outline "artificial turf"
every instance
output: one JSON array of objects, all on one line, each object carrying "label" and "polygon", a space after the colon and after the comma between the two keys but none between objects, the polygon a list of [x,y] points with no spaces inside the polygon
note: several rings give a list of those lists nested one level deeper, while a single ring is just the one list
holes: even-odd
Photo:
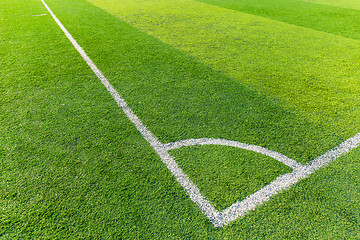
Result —
[{"label": "artificial turf", "polygon": [[354,0],[344,0],[340,1],[336,0],[311,0],[307,1],[295,0],[271,0],[267,1],[257,0],[198,0],[198,1],[234,10],[268,18],[273,19],[303,27],[355,39],[360,39],[360,35],[357,29],[360,24],[360,6],[358,1]]},{"label": "artificial turf", "polygon": [[[276,197],[259,209],[223,228],[216,229],[186,195],[156,154],[131,124],[49,15],[37,16],[48,13],[39,0],[17,0],[0,2],[1,23],[0,116],[0,157],[1,161],[0,188],[0,237],[4,239],[89,239],[93,238],[134,239],[225,239],[344,238],[355,239],[359,237],[359,166],[359,149],[355,150]],[[224,138],[263,146],[278,151],[304,163],[332,148],[351,133],[335,131],[327,126],[293,111],[266,94],[262,95],[228,76],[134,28],[117,18],[83,0],[71,1],[46,1],[55,13],[141,119],[163,143],[190,138],[209,137]],[[261,185],[273,179],[284,167],[275,168],[271,165],[261,164],[261,171],[254,172],[252,163],[264,161],[257,154],[245,153],[241,150],[205,146],[180,149],[171,152],[210,199],[222,208],[256,188],[243,179],[248,175],[250,181]],[[238,185],[244,192],[236,193],[225,189]],[[243,164],[243,175],[239,176],[235,167]],[[348,127],[357,126],[347,115]],[[203,173],[200,166],[209,161]],[[218,187],[221,191],[212,191],[208,187]],[[252,158],[247,162],[240,158]],[[356,86],[351,90],[358,93]],[[355,78],[356,74],[348,73]]]},{"label": "artificial turf", "polygon": [[[180,0],[175,3],[162,0],[153,2],[120,0],[114,1],[104,1],[90,0],[95,4],[118,16],[132,25],[189,55],[247,86],[253,90],[278,102],[278,104],[311,121],[325,126],[335,132],[341,133],[343,137],[347,138],[359,132],[360,107],[359,60],[358,40],[317,31],[270,19],[205,4],[192,0]],[[347,19],[347,23],[351,24],[351,19]]]},{"label": "artificial turf", "polygon": [[360,10],[360,4],[358,1],[354,0],[308,0],[306,1],[320,4],[331,5],[343,8],[355,9]]}]

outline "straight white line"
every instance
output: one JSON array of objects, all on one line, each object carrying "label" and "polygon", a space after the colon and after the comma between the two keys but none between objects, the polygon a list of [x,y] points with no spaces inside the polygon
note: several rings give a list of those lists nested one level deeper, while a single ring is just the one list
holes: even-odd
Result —
[{"label": "straight white line", "polygon": [[317,170],[323,166],[326,165],[337,158],[344,154],[349,152],[353,149],[354,149],[360,145],[360,133],[359,133],[354,136],[348,139],[333,149],[330,150],[323,155],[316,158],[310,162],[305,166],[309,168],[309,171],[313,172]]},{"label": "straight white line", "polygon": [[43,0],[41,1],[45,7],[73,45],[93,71],[116,101],[118,105],[124,112],[137,129],[145,139],[154,149],[160,157],[163,163],[165,163],[170,171],[183,188],[193,202],[195,202],[211,221],[217,217],[219,213],[211,204],[211,203],[202,196],[199,190],[172,158],[164,147],[164,145],[153,135],[133,112],[124,100],[117,92],[93,62],[87,55],[80,45],[76,41],[48,6]]}]

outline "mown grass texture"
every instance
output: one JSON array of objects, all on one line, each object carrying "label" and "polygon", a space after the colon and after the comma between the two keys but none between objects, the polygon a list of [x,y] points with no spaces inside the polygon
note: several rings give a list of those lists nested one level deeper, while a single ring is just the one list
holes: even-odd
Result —
[{"label": "mown grass texture", "polygon": [[307,1],[315,3],[323,4],[327,5],[331,5],[343,8],[347,8],[360,10],[360,4],[358,1],[354,0],[307,0]]},{"label": "mown grass texture", "polygon": [[[358,166],[358,149],[277,197],[258,210],[222,229],[214,229],[205,217],[187,197],[157,156],[131,125],[49,16],[35,17],[31,16],[46,12],[38,1],[3,2],[1,10],[8,24],[2,24],[1,89],[4,93],[1,99],[1,171],[1,212],[1,238],[31,238],[62,239],[67,238],[182,239],[291,238],[305,238],[358,237],[359,227]],[[84,1],[49,1],[50,6],[140,117],[163,142],[178,140],[194,137],[221,137],[258,144],[286,153],[300,161],[305,162],[332,147],[344,136],[292,113],[283,107],[162,43],[138,31]],[[180,152],[178,157],[196,154],[196,149],[188,153]],[[225,153],[225,159],[240,153]],[[219,155],[221,151],[204,149]],[[234,164],[224,161],[230,169]],[[266,182],[272,177],[264,176]],[[234,192],[229,191],[225,198]],[[235,178],[234,183],[242,181]]]},{"label": "mown grass texture", "polygon": [[[262,94],[274,99],[287,108],[317,123],[325,125],[336,132],[343,132],[344,136],[350,136],[356,134],[359,130],[360,101],[359,96],[359,56],[358,41],[292,25],[240,12],[212,6],[189,0],[182,0],[175,3],[166,1],[129,1],[125,0],[109,1],[103,1],[91,0],[96,4],[147,33],[178,49]],[[351,23],[351,19],[347,19],[346,23]]]},{"label": "mown grass texture", "polygon": [[304,27],[320,31],[338,35],[350,38],[359,39],[360,36],[358,32],[359,21],[359,2],[354,0],[346,1],[312,0],[308,1],[294,0],[290,1],[286,0],[272,0],[268,1],[256,0],[253,1],[249,0],[198,0],[201,2],[251,14],[277,20]]}]

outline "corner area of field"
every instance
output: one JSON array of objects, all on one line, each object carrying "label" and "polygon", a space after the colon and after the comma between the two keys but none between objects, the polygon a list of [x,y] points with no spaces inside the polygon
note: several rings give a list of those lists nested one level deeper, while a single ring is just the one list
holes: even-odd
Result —
[{"label": "corner area of field", "polygon": [[[222,228],[216,228],[189,198],[152,148],[135,128],[68,40],[39,0],[5,0],[0,2],[0,239],[360,239],[360,148],[355,149],[270,200],[247,215]],[[260,146],[283,154],[304,165],[360,131],[360,54],[357,21],[360,11],[356,1],[311,0],[307,1],[289,0],[254,1],[240,0],[174,0],[113,0],[46,0],[47,4],[151,132],[163,143],[195,138],[221,138]],[[291,169],[274,159],[257,153],[221,146],[192,146],[170,151],[174,158],[207,199],[220,211],[246,197]],[[337,19],[338,25],[333,25],[329,19]]]}]

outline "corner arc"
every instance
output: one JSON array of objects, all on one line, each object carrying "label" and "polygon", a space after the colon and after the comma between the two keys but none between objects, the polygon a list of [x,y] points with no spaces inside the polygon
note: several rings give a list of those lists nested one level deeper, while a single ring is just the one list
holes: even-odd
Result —
[{"label": "corner arc", "polygon": [[293,169],[297,169],[305,166],[288,157],[275,151],[270,150],[260,146],[248,144],[230,140],[223,139],[205,138],[201,138],[197,139],[190,139],[184,140],[168,143],[163,145],[167,151],[183,147],[201,145],[218,145],[236,147],[242,149],[251,151],[265,155],[275,159]]}]

